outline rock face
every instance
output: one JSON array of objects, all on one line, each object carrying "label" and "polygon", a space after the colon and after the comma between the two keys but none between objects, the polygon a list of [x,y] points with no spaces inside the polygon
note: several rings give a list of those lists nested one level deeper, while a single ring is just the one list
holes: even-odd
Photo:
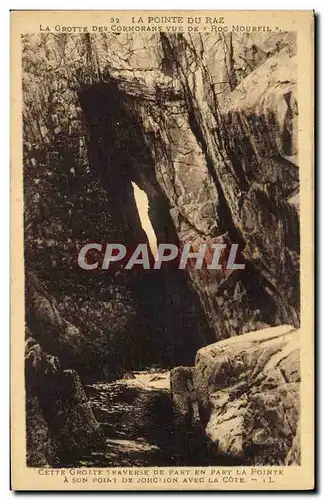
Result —
[{"label": "rock face", "polygon": [[194,368],[180,366],[171,370],[170,375],[170,386],[174,411],[174,426],[176,438],[177,460],[179,465],[211,465],[210,456],[208,460],[207,447],[207,442],[202,423],[200,419],[197,395],[194,389],[193,380]]},{"label": "rock face", "polygon": [[[298,454],[297,418],[298,358],[294,345],[299,325],[299,184],[297,143],[298,119],[295,68],[296,41],[294,33],[202,35],[156,33],[79,35],[51,34],[23,35],[24,207],[26,286],[26,322],[40,350],[61,364],[50,391],[52,400],[46,404],[42,387],[28,392],[31,418],[38,422],[36,451],[41,441],[45,450],[39,462],[54,461],[64,447],[60,436],[72,435],[71,449],[79,450],[81,433],[88,444],[101,439],[74,369],[83,379],[114,379],[132,370],[155,364],[169,366],[193,364],[197,350],[218,340],[230,339],[199,351],[193,375],[189,370],[173,372],[174,398],[180,422],[194,418],[203,424],[210,442],[217,443],[220,452],[248,463],[269,461],[296,463]],[[211,250],[213,244],[237,244],[244,269],[184,270],[165,269],[158,272],[117,269],[113,272],[86,272],[77,265],[78,251],[87,243],[123,243],[130,250],[147,239],[137,211],[132,182],[147,193],[149,215],[158,243],[190,244],[193,252],[203,243]],[[51,406],[60,414],[63,394],[70,402],[71,414],[83,431],[75,434],[73,424],[64,417],[57,431]],[[194,391],[187,389],[183,406],[177,384],[194,384],[197,401],[191,399]],[[277,330],[262,329],[284,324],[293,326]],[[278,353],[290,351],[285,358]]]},{"label": "rock face", "polygon": [[[299,356],[299,331],[288,325],[249,333],[242,336],[221,341],[201,349],[197,354],[195,367],[190,370],[194,390],[192,400],[198,401],[200,416],[208,440],[214,449],[214,454],[234,459],[244,465],[296,465],[300,463],[299,416],[300,361]],[[174,382],[172,388],[176,408],[187,406],[187,391],[180,385]],[[179,367],[173,371],[173,378],[178,381],[180,373],[191,369]]]},{"label": "rock face", "polygon": [[[290,33],[210,35],[168,35],[162,34],[123,35],[23,35],[24,147],[26,262],[37,274],[57,301],[59,310],[68,321],[81,328],[84,334],[110,345],[111,364],[118,354],[118,344],[124,343],[124,352],[130,352],[129,346],[139,346],[138,359],[144,353],[164,353],[170,364],[192,362],[196,349],[213,341],[264,327],[286,323],[299,326],[299,253],[297,115],[295,72],[295,35]],[[123,242],[131,246],[147,240],[139,222],[131,182],[135,182],[148,196],[150,218],[159,243],[191,244],[194,251],[200,243],[237,243],[245,270],[177,273],[156,276],[121,272],[114,275],[84,272],[76,264],[78,250],[89,241]],[[152,309],[161,312],[152,317]]]},{"label": "rock face", "polygon": [[92,450],[97,450],[104,447],[105,443],[104,437],[98,423],[95,419],[77,373],[72,370],[62,370],[57,358],[47,355],[29,334],[26,343],[25,374],[26,378],[26,416],[27,438],[27,466],[67,466],[75,463],[79,456]]}]

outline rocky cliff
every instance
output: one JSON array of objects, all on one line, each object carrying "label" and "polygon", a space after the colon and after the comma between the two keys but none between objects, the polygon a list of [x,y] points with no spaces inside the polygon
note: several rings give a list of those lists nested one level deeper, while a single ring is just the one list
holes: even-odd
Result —
[{"label": "rocky cliff", "polygon": [[[116,340],[135,346],[145,343],[155,329],[161,339],[169,331],[162,344],[177,357],[170,338],[176,338],[177,347],[189,345],[192,352],[209,342],[269,325],[299,324],[299,258],[297,114],[294,55],[296,38],[290,33],[215,36],[211,35],[161,35],[23,35],[24,152],[26,261],[45,283],[58,302],[61,313],[70,321],[96,337],[104,337],[115,353]],[[107,273],[90,276],[76,265],[77,252],[85,242],[120,241],[133,246],[146,239],[136,210],[131,180],[147,192],[151,222],[159,242],[191,243],[193,250],[201,243],[238,243],[245,270],[200,272],[178,273],[174,276],[134,275],[130,272],[112,276]],[[163,312],[152,319],[152,307]],[[165,322],[168,314],[173,320]]]},{"label": "rocky cliff", "polygon": [[[197,350],[216,341],[272,326],[286,324],[299,327],[299,224],[296,75],[295,60],[296,42],[294,33],[277,32],[264,34],[193,35],[187,34],[51,34],[23,35],[23,103],[26,300],[26,321],[36,342],[46,355],[58,357],[64,379],[76,380],[69,370],[76,369],[83,381],[117,378],[127,371],[155,364],[169,366],[193,363]],[[190,244],[193,251],[201,244],[236,243],[243,269],[196,270],[190,267],[185,271],[167,269],[156,272],[119,269],[115,272],[86,272],[77,265],[78,250],[88,242],[120,242],[130,249],[147,240],[137,211],[132,182],[144,190],[148,199],[148,212],[158,243]],[[225,454],[234,445],[234,455],[242,455],[242,438],[233,438],[224,426],[224,439],[219,443]],[[227,341],[230,349],[250,352],[251,336]],[[286,443],[278,461],[285,460],[294,434],[285,423]],[[44,424],[43,438],[55,450],[61,447],[48,439]],[[255,441],[269,439],[256,433]],[[214,433],[212,422],[206,432]]]}]

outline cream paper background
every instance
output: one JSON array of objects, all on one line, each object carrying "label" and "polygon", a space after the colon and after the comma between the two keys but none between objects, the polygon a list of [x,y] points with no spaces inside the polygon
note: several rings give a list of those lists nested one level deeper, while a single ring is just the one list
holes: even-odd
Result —
[{"label": "cream paper background", "polygon": [[[313,11],[118,11],[11,11],[11,469],[12,488],[16,490],[221,490],[289,490],[312,489],[314,485],[314,170],[313,166],[314,78],[314,20]],[[257,26],[269,26],[273,31],[277,28],[287,31],[293,30],[297,32],[299,131],[301,256],[301,437],[302,458],[301,466],[277,467],[188,467],[163,468],[153,467],[146,468],[146,478],[178,478],[178,482],[138,483],[135,468],[111,469],[103,468],[100,477],[118,479],[109,483],[92,482],[98,469],[38,469],[26,467],[24,370],[24,323],[23,224],[22,132],[21,33],[35,33],[40,31],[40,25],[49,26],[54,30],[55,25],[74,26],[87,26],[90,33],[93,25],[106,26],[110,17],[119,17],[121,25],[130,25],[132,16],[141,16],[145,22],[148,16],[171,16],[198,16],[223,17],[230,31],[232,25]],[[124,470],[124,476],[111,475],[114,470]],[[81,482],[73,482],[73,478],[82,478]],[[188,25],[183,23],[185,31]],[[218,478],[218,482],[213,482],[214,478]]]}]

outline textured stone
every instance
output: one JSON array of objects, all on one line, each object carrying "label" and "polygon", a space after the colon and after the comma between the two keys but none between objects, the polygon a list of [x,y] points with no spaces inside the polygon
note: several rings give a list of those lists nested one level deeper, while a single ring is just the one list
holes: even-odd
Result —
[{"label": "textured stone", "polygon": [[299,331],[289,326],[282,326],[250,333],[242,336],[221,341],[200,350],[197,354],[193,378],[195,388],[206,428],[206,435],[217,447],[217,452],[223,454],[239,458],[242,463],[264,465],[289,463],[298,464],[299,433],[298,428],[300,406],[299,397],[300,380],[299,369]]},{"label": "textured stone", "polygon": [[170,375],[170,385],[174,414],[174,428],[176,440],[177,456],[178,465],[189,464],[203,465],[205,462],[209,463],[207,459],[207,442],[203,427],[200,419],[197,395],[194,389],[193,382],[193,368],[180,366],[171,370]]},{"label": "textured stone", "polygon": [[82,454],[97,450],[103,447],[105,443],[103,435],[98,423],[95,419],[79,378],[74,370],[61,370],[58,359],[45,353],[39,344],[37,344],[28,331],[28,338],[26,342],[25,370],[26,384],[26,414],[27,436],[27,464],[34,467],[48,465],[52,466],[73,464]]},{"label": "textured stone", "polygon": [[[94,336],[103,337],[112,329],[108,342],[118,338],[123,330],[144,316],[148,327],[143,337],[149,336],[154,322],[158,338],[168,329],[170,338],[176,337],[193,350],[211,341],[282,323],[299,325],[299,251],[297,117],[295,64],[296,42],[294,33],[206,35],[162,35],[105,34],[56,37],[52,34],[23,36],[26,205],[27,259],[46,282],[70,322],[92,328]],[[86,239],[134,242],[147,241],[138,221],[130,180],[147,192],[150,218],[159,242],[190,243],[194,249],[201,243],[237,243],[245,271],[189,272],[190,292],[186,289],[187,277],[179,283],[167,276],[168,285],[150,283],[157,293],[144,297],[142,292],[150,280],[127,277],[85,280],[75,270],[75,254],[68,249],[67,241],[79,248]],[[164,325],[162,319],[149,317],[152,308],[159,309],[157,296],[167,288],[172,298],[166,297],[166,308],[171,310],[176,296],[184,297],[179,308],[170,313],[179,323]],[[40,224],[38,214],[46,206],[54,223]],[[185,350],[169,345],[163,351],[175,357]],[[128,343],[141,343],[141,333],[136,329]],[[64,295],[58,285],[63,274],[67,284]],[[59,192],[56,200],[48,200],[48,190]],[[182,326],[189,315],[192,328]],[[97,297],[89,308],[89,294]],[[44,255],[51,267],[44,269]],[[81,220],[86,224],[84,229],[76,223]],[[65,241],[58,245],[64,233]]]},{"label": "textured stone", "polygon": [[[83,379],[89,376],[113,378],[133,369],[139,363],[191,364],[198,348],[217,340],[230,339],[199,351],[193,380],[200,405],[199,416],[210,439],[221,452],[247,463],[295,463],[298,459],[298,409],[299,363],[296,333],[291,326],[270,330],[263,328],[283,324],[299,326],[299,186],[297,138],[298,103],[296,94],[295,33],[259,33],[215,35],[113,34],[58,36],[51,34],[23,34],[24,178],[26,290],[26,321],[39,345],[27,359],[34,378],[44,361],[50,378],[61,377],[58,387],[71,403],[71,414],[78,423],[81,411],[85,411],[90,430],[94,426],[75,373],[65,369],[74,367]],[[147,240],[136,209],[132,181],[147,193],[149,216],[159,243],[191,244],[193,251],[201,244],[237,243],[244,270],[225,270],[146,273],[124,272],[92,274],[82,272],[77,264],[78,249],[90,241],[121,242],[131,247]],[[191,386],[191,370],[182,368],[172,373],[171,383],[179,424],[199,414]],[[71,447],[77,449],[77,429],[70,421],[62,424],[62,436],[71,433]],[[60,397],[53,407],[60,411]]]},{"label": "textured stone", "polygon": [[27,392],[26,399],[26,447],[27,453],[26,458],[27,466],[34,467],[54,466],[59,463],[50,433],[48,425],[44,418],[37,396]]},{"label": "textured stone", "polygon": [[170,371],[170,387],[174,406],[176,410],[181,416],[186,417],[190,422],[193,418],[197,418],[197,397],[194,390],[192,377],[193,373],[193,369],[190,367],[176,367]]}]

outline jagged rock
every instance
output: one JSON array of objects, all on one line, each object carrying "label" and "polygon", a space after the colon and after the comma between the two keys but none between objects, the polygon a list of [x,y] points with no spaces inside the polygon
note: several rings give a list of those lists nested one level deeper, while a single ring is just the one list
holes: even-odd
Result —
[{"label": "jagged rock", "polygon": [[[50,295],[44,286],[34,274],[26,272],[26,279],[25,297],[26,301],[26,320],[32,330],[37,341],[51,354],[58,356],[62,359],[67,359],[72,357],[74,360],[81,356],[86,343],[84,337],[78,328],[63,317],[58,310],[55,299]],[[28,356],[32,356],[30,350]]]},{"label": "jagged rock", "polygon": [[[138,36],[105,34],[58,37],[51,34],[23,35],[24,97],[24,133],[26,260],[36,270],[58,302],[58,308],[72,325],[83,325],[85,334],[106,340],[113,363],[121,336],[126,346],[142,344],[144,338],[171,363],[179,363],[179,357],[215,340],[282,323],[299,325],[299,250],[297,115],[295,68],[296,38],[294,33],[207,34],[145,34]],[[136,210],[131,182],[135,182],[148,196],[150,218],[159,242],[190,243],[194,249],[201,243],[238,243],[245,271],[194,272],[179,273],[153,279],[152,275],[84,276],[75,264],[78,249],[87,241],[120,241],[132,244],[146,241]],[[163,339],[162,350],[155,338]],[[152,315],[152,310],[161,311],[160,316]],[[193,361],[189,356],[180,363]]]},{"label": "jagged rock", "polygon": [[300,405],[299,398],[300,380],[299,331],[290,326],[281,326],[251,333],[218,342],[200,350],[197,354],[193,377],[194,385],[201,410],[202,418],[208,439],[215,444],[218,453],[238,458],[245,464],[271,465],[278,464],[299,464],[299,432],[298,428]]},{"label": "jagged rock", "polygon": [[184,367],[180,366],[171,370],[170,375],[170,386],[173,402],[175,409],[181,416],[186,417],[190,422],[195,414],[197,419],[197,397],[194,390],[192,377],[193,373],[193,369],[190,367]]},{"label": "jagged rock", "polygon": [[261,33],[231,33],[219,33],[217,37],[213,34],[207,34],[202,40],[203,51],[201,52],[206,62],[211,77],[211,81],[220,102],[232,91],[250,74],[257,68],[263,64],[267,59],[279,52],[285,50],[293,56],[296,52],[295,45],[296,34],[292,32],[259,34]]},{"label": "jagged rock", "polygon": [[[89,447],[101,440],[75,371],[66,368],[76,369],[82,378],[115,378],[136,369],[138,363],[191,364],[198,348],[221,339],[229,339],[199,351],[195,370],[182,367],[172,371],[171,386],[180,438],[179,449],[189,449],[186,433],[193,421],[206,427],[207,436],[219,452],[247,463],[298,463],[298,333],[290,327],[268,330],[263,328],[285,324],[299,326],[299,184],[297,138],[298,105],[296,92],[295,33],[181,34],[88,34],[58,37],[53,33],[23,35],[24,201],[26,284],[26,321],[36,341],[27,355],[26,381],[39,391],[39,406],[47,425],[62,409],[63,395],[68,401],[71,419],[61,421],[53,445],[56,453],[63,454],[65,436],[69,434],[72,455],[82,448],[80,434]],[[195,251],[201,244],[238,243],[240,262],[245,263],[245,270],[162,271],[158,273],[123,271],[90,274],[80,269],[76,261],[80,247],[89,242],[122,242],[130,247],[147,241],[136,208],[132,182],[147,192],[148,212],[158,243],[190,244]],[[45,373],[53,414],[44,399],[44,388],[37,374]],[[48,442],[45,425],[39,415],[40,441]],[[38,416],[37,403],[31,400]],[[48,460],[44,454],[38,462]]]},{"label": "jagged rock", "polygon": [[103,435],[98,423],[95,419],[77,373],[72,370],[62,370],[58,361],[55,357],[47,355],[29,334],[26,344],[25,368],[26,386],[26,415],[27,437],[27,465],[32,466],[41,466],[48,465],[52,466],[73,464],[80,455],[101,449],[105,443]]},{"label": "jagged rock", "polygon": [[301,437],[299,425],[299,423],[297,428],[295,436],[290,450],[286,457],[285,461],[285,465],[289,466],[290,465],[300,465],[301,463],[301,441],[300,443]]},{"label": "jagged rock", "polygon": [[27,391],[26,398],[26,449],[27,453],[26,458],[27,466],[34,467],[54,466],[59,464],[59,461],[56,455],[55,448],[50,433],[49,428],[39,404],[39,400],[36,395]]},{"label": "jagged rock", "polygon": [[177,455],[178,465],[185,464],[198,465],[203,465],[207,459],[207,444],[203,428],[200,419],[197,395],[194,389],[193,382],[193,368],[180,366],[171,370],[170,375],[170,385],[172,400],[174,411],[174,425],[177,448]]},{"label": "jagged rock", "polygon": [[[271,174],[286,175],[287,188],[293,189],[298,187],[298,171],[292,167],[298,165],[297,148],[298,116],[298,109],[296,91],[296,56],[292,57],[287,51],[283,51],[270,58],[250,75],[228,95],[224,99],[222,106],[222,112],[227,122],[227,128],[235,129],[240,135],[236,139],[236,147],[250,136],[254,136],[254,142],[250,141],[250,146],[255,150],[255,154],[262,158],[270,158],[277,163],[277,170]],[[290,180],[287,174],[287,170],[292,172]],[[273,177],[272,182],[278,181],[277,177]],[[271,175],[266,181],[271,181]],[[283,162],[284,158],[289,162]],[[280,171],[280,165],[284,172]],[[264,172],[265,176],[270,173]]]}]

